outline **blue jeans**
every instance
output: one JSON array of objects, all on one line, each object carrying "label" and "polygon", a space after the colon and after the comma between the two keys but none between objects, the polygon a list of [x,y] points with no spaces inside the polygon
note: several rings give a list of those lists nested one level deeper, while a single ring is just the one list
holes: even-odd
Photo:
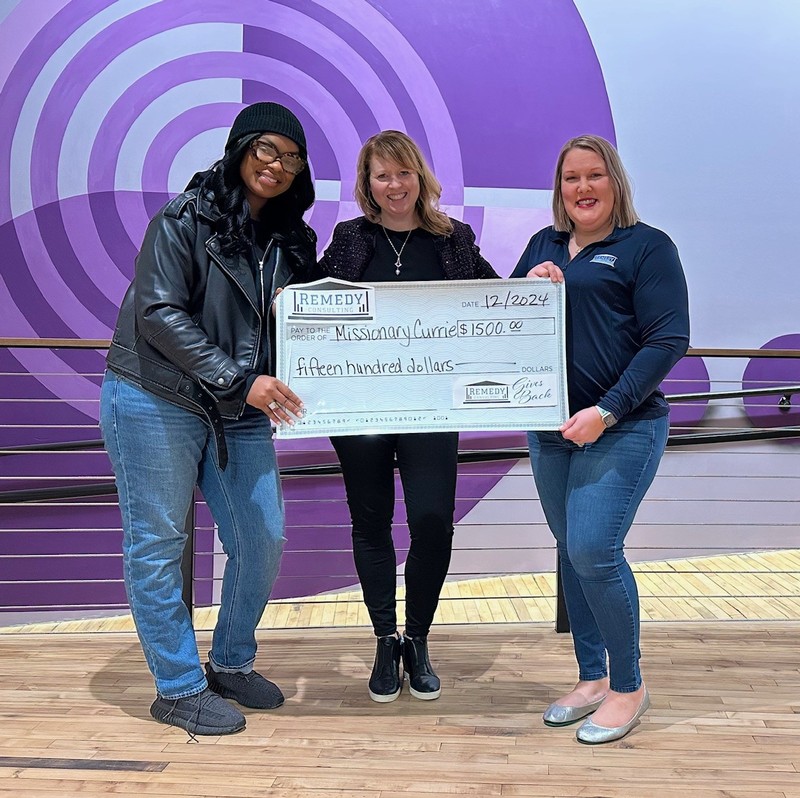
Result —
[{"label": "blue jeans", "polygon": [[199,486],[214,518],[227,560],[223,576],[220,609],[209,658],[218,671],[251,671],[256,652],[255,629],[266,606],[279,567],[284,541],[284,509],[271,429],[267,416],[250,416],[224,423],[230,461],[223,472],[216,464],[213,434],[201,417],[168,402],[108,371],[101,390],[100,421],[105,444],[115,473],[123,525],[123,566],[127,595],[139,638],[159,694],[169,700],[195,694],[206,688],[191,618],[182,598],[181,560],[186,540],[185,521],[192,504],[195,485]]},{"label": "blue jeans", "polygon": [[547,522],[556,539],[560,562],[562,584],[581,680],[597,680],[610,674],[610,688],[618,692],[634,692],[641,686],[639,638],[639,601],[635,578],[624,556],[624,541],[640,503],[654,478],[667,441],[670,420],[666,417],[622,422],[604,432],[596,442],[580,448],[556,432],[528,433],[532,471]]}]

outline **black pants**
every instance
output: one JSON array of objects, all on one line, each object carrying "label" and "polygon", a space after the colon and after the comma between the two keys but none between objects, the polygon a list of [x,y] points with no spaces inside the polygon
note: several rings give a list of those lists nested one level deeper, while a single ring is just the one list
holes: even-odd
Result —
[{"label": "black pants", "polygon": [[396,555],[391,531],[395,498],[394,468],[396,460],[402,483],[410,535],[410,547],[405,566],[406,600],[406,633],[413,637],[427,636],[432,621],[451,558],[458,450],[458,433],[421,433],[413,434],[342,436],[330,438],[341,463],[353,528],[353,549],[356,568],[375,633],[379,636],[393,635],[397,628],[396,605]]}]

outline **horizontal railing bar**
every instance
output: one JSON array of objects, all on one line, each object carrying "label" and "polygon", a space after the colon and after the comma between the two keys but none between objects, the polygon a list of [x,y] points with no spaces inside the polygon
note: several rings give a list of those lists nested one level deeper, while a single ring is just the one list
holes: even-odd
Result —
[{"label": "horizontal railing bar", "polygon": [[791,439],[800,437],[800,427],[784,427],[772,429],[758,429],[737,431],[670,436],[667,443],[667,447],[677,447],[693,445],[760,440]]},{"label": "horizontal railing bar", "polygon": [[80,451],[90,449],[104,449],[104,443],[102,439],[95,440],[59,442],[46,444],[29,444],[11,447],[5,447],[0,450],[0,456],[26,452],[47,452]]},{"label": "horizontal railing bar", "polygon": [[112,495],[116,494],[116,486],[112,483],[101,483],[92,485],[68,486],[23,490],[0,491],[0,505],[18,503],[32,503],[58,499],[93,497]]},{"label": "horizontal railing bar", "polygon": [[110,339],[74,339],[52,338],[0,338],[0,347],[9,348],[46,348],[50,349],[55,348],[78,349],[107,349],[110,345]]},{"label": "horizontal railing bar", "polygon": [[749,396],[788,395],[796,393],[800,393],[800,385],[789,385],[788,386],[752,389],[744,389],[732,391],[691,393],[681,394],[669,394],[666,397],[669,402],[677,402],[693,400],[708,400],[730,398],[736,398]]},{"label": "horizontal railing bar", "polygon": [[[762,429],[670,436],[666,445],[672,447],[757,440],[769,440],[800,437],[800,427],[786,427],[774,429]],[[0,491],[0,504],[26,503],[59,499],[112,495],[117,492],[114,483],[73,486],[66,486],[26,490]],[[478,450],[459,453],[458,463],[476,463],[512,459],[524,459],[529,456],[527,448],[521,447],[499,450]],[[341,474],[341,467],[337,464],[286,467],[280,470],[281,477],[318,476]]]},{"label": "horizontal railing bar", "polygon": [[[77,339],[55,338],[10,338],[0,337],[0,347],[13,348],[60,348],[93,349],[109,348],[111,342],[107,339]],[[752,358],[756,357],[775,358],[800,358],[800,350],[784,349],[741,349],[719,348],[704,348],[690,347],[685,355],[692,357],[741,357]]]},{"label": "horizontal railing bar", "polygon": [[716,348],[692,348],[687,351],[686,356],[697,357],[708,357],[757,358],[761,357],[768,358],[800,358],[800,350],[786,349],[738,349]]}]

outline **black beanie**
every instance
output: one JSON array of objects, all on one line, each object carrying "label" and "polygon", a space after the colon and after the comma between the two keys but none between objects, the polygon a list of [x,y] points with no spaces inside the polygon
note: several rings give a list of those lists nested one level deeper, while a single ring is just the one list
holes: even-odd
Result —
[{"label": "black beanie", "polygon": [[301,155],[305,158],[307,154],[305,135],[301,123],[289,109],[279,104],[272,102],[260,102],[245,107],[236,117],[231,128],[225,148],[227,151],[241,137],[252,134],[273,133],[283,135],[295,142],[299,147]]}]

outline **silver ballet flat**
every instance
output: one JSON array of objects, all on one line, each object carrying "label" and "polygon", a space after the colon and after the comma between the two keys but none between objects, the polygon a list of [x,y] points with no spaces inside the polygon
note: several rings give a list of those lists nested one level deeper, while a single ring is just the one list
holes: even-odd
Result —
[{"label": "silver ballet flat", "polygon": [[598,709],[604,699],[601,699],[597,701],[586,705],[576,707],[564,706],[554,703],[549,706],[542,715],[545,726],[557,727],[569,725],[578,721],[589,715]]},{"label": "silver ballet flat", "polygon": [[586,720],[577,730],[576,737],[580,743],[593,745],[605,743],[620,739],[630,732],[650,705],[649,692],[645,688],[645,692],[639,707],[631,720],[624,725],[610,728],[597,725],[590,719]]}]

